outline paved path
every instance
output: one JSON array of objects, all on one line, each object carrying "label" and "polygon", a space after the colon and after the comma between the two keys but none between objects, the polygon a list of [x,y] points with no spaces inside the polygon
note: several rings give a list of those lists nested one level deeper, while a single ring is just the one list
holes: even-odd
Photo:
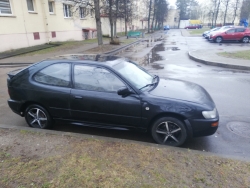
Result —
[{"label": "paved path", "polygon": [[[190,58],[195,61],[209,65],[217,66],[221,67],[238,69],[245,70],[250,70],[250,60],[238,59],[229,58],[221,56],[218,55],[218,52],[233,52],[245,50],[250,50],[250,43],[246,44],[240,43],[223,43],[221,44],[211,43],[211,48],[207,49],[194,49],[196,50],[190,49],[188,53]],[[190,35],[188,31],[182,28],[181,32],[182,36],[187,37],[192,37],[192,36],[196,37],[199,35]]]}]

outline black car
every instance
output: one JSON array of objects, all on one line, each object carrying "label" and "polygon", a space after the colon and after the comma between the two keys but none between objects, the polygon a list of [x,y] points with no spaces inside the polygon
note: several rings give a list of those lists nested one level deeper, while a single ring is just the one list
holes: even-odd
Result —
[{"label": "black car", "polygon": [[94,56],[90,58],[88,56],[72,56],[39,62],[19,71],[9,72],[7,81],[10,98],[8,103],[12,111],[24,117],[29,125],[36,128],[49,128],[55,120],[62,120],[83,125],[98,127],[118,128],[134,129],[142,131],[149,131],[156,142],[160,144],[175,146],[179,146],[185,142],[187,138],[194,137],[211,135],[215,133],[218,127],[219,117],[216,107],[212,99],[205,89],[198,85],[190,82],[172,79],[164,79],[149,73],[137,64],[126,59],[107,56]]}]

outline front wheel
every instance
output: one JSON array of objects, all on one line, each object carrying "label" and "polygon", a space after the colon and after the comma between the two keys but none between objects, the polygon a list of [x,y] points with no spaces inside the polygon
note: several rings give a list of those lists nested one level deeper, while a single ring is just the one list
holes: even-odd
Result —
[{"label": "front wheel", "polygon": [[25,117],[26,121],[29,125],[31,127],[44,129],[48,128],[52,125],[52,121],[49,114],[42,106],[38,105],[32,105],[28,106],[25,112]]},{"label": "front wheel", "polygon": [[179,120],[175,118],[171,117],[165,117],[158,119],[153,125],[151,131],[152,136],[155,141],[160,144],[172,146],[180,146],[186,141],[187,137],[187,131],[184,124]]},{"label": "front wheel", "polygon": [[242,42],[245,43],[249,43],[249,37],[243,37]]},{"label": "front wheel", "polygon": [[215,40],[216,43],[221,43],[223,39],[221,38],[223,37],[217,37]]}]

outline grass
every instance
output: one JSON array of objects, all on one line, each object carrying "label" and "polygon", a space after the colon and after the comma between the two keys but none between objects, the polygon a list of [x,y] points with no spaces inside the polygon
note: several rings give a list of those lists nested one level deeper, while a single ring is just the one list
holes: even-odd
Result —
[{"label": "grass", "polygon": [[[214,156],[209,156],[197,153],[190,150],[184,151],[168,147],[162,147],[129,142],[109,141],[104,140],[70,137],[63,137],[58,135],[40,134],[24,134],[14,130],[1,131],[0,137],[9,138],[13,135],[13,139],[17,140],[21,143],[17,148],[22,150],[22,155],[18,154],[9,146],[6,150],[7,145],[0,145],[0,187],[36,187],[53,188],[58,187],[62,188],[71,187],[145,187],[151,188],[160,187],[248,187],[250,184],[250,163],[242,161],[232,160]],[[49,155],[45,153],[45,148],[41,150],[41,144],[48,140],[46,147],[52,149],[47,151]],[[39,147],[36,143],[40,143]]]},{"label": "grass", "polygon": [[231,58],[240,59],[250,60],[250,50],[245,50],[245,51],[229,52],[223,52],[217,53],[218,55]]},{"label": "grass", "polygon": [[[37,51],[28,53],[23,55],[24,56],[29,56],[43,54],[51,53],[63,50],[65,50],[79,47],[80,46],[87,44],[92,44],[97,43],[97,39],[87,39],[89,40],[77,41],[73,41],[59,42],[55,44],[60,44],[62,45],[58,46]],[[108,41],[108,39],[107,38],[103,38],[103,41]]]},{"label": "grass", "polygon": [[200,29],[190,29],[186,31],[190,31],[188,32],[192,35],[200,35],[204,33],[206,31],[211,30],[208,28],[204,28]]}]

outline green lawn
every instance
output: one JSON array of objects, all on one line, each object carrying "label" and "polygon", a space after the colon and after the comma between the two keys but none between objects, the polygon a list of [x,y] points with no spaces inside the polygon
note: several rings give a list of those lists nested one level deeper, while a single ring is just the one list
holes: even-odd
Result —
[{"label": "green lawn", "polygon": [[223,52],[217,53],[218,55],[231,58],[241,59],[250,60],[250,50],[244,50],[246,51],[231,52]]},{"label": "green lawn", "polygon": [[206,31],[210,30],[210,28],[204,28],[200,29],[192,29],[188,30],[191,35],[200,35]]}]

